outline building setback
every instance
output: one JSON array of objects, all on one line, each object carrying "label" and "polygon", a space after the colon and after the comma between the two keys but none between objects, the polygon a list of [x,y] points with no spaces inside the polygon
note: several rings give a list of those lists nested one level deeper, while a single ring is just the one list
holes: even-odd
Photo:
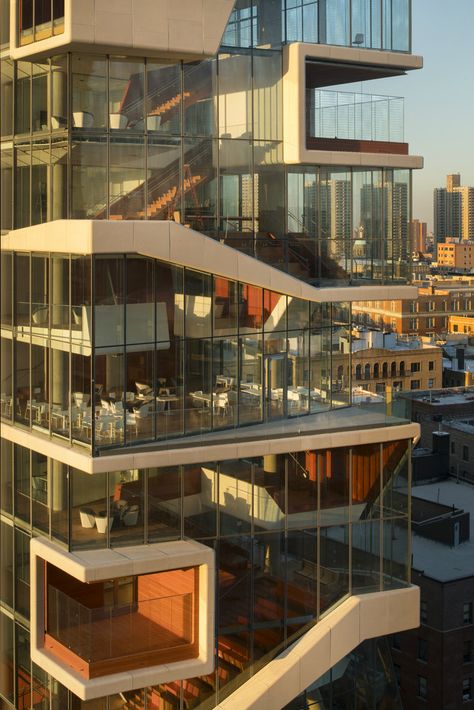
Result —
[{"label": "building setback", "polygon": [[[384,637],[418,625],[418,589],[410,583],[410,505],[398,507],[394,488],[410,486],[410,451],[419,425],[351,405],[351,350],[340,351],[352,332],[351,302],[416,299],[416,288],[410,286],[411,173],[423,160],[409,154],[402,127],[403,99],[337,91],[337,85],[397,75],[422,67],[422,59],[412,54],[410,4],[392,0],[370,2],[371,22],[363,2],[330,0],[293,7],[273,0],[154,3],[1,0],[1,268],[0,705],[21,710],[27,707],[174,710],[189,708],[335,707],[350,689],[368,707],[401,707]],[[344,122],[348,108],[367,117],[361,124]]]}]

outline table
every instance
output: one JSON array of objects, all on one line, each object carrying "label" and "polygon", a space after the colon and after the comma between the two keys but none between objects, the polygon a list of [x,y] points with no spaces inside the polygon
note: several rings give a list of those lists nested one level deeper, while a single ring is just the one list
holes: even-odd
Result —
[{"label": "table", "polygon": [[169,394],[171,395],[160,395],[156,397],[156,401],[159,402],[164,403],[164,411],[170,411],[171,409],[171,402],[174,402],[178,400],[178,399],[177,395],[173,394]]}]

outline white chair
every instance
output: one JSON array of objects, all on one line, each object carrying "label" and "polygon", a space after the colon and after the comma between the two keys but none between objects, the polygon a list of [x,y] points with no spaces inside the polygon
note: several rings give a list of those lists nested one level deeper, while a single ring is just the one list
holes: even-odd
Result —
[{"label": "white chair", "polygon": [[85,507],[80,509],[80,514],[81,526],[85,528],[94,528],[96,523],[95,515],[94,511],[90,508]]},{"label": "white chair", "polygon": [[161,123],[161,116],[155,115],[151,115],[146,117],[146,123],[148,132],[149,131],[154,131],[159,130]]},{"label": "white chair", "polygon": [[74,111],[73,114],[73,126],[76,128],[92,128],[94,125],[94,116],[91,112],[85,111]]},{"label": "white chair", "polygon": [[108,517],[105,515],[100,516],[96,516],[95,521],[97,528],[98,533],[105,534],[107,530],[107,524],[110,532],[113,525],[114,519],[112,516]]},{"label": "white chair", "polygon": [[67,120],[64,116],[58,115],[52,115],[51,118],[51,128],[54,130],[67,127]]},{"label": "white chair", "polygon": [[132,505],[124,514],[122,518],[123,524],[128,527],[136,526],[138,521],[139,509],[138,505]]},{"label": "white chair", "polygon": [[43,306],[38,308],[33,312],[32,317],[33,323],[37,325],[42,325],[48,323],[49,310],[47,306]]},{"label": "white chair", "polygon": [[214,410],[223,415],[227,415],[229,407],[229,402],[227,393],[221,393],[214,396]]},{"label": "white chair", "polygon": [[146,383],[135,382],[135,385],[137,390],[138,396],[142,398],[151,393],[152,389],[149,385],[145,384]]},{"label": "white chair", "polygon": [[121,113],[110,113],[109,116],[110,129],[115,130],[122,129],[122,130],[126,128],[128,123],[128,119],[126,115]]}]

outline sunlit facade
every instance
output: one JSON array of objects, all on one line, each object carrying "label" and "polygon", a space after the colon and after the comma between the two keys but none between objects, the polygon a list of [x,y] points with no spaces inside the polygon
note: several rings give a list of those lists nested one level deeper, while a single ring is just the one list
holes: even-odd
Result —
[{"label": "sunlit facade", "polygon": [[[0,704],[16,709],[169,710],[258,707],[331,708],[349,695],[398,707],[398,695],[381,636],[417,625],[417,589],[410,585],[410,450],[418,425],[352,404],[351,302],[416,297],[408,284],[412,170],[423,164],[404,141],[403,98],[365,94],[359,87],[364,80],[403,74],[422,65],[412,53],[410,0],[217,0],[190,7],[178,0],[165,9],[138,3],[1,0],[1,251]],[[378,677],[376,689],[363,681],[365,671]]]}]

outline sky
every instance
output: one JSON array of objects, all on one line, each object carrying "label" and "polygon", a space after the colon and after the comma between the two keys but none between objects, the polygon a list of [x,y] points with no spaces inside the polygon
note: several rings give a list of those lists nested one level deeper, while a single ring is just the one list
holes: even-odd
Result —
[{"label": "sky", "polygon": [[433,228],[433,188],[445,186],[445,176],[450,173],[461,172],[461,184],[474,186],[474,0],[413,0],[413,53],[424,56],[423,70],[408,72],[407,76],[363,83],[363,91],[405,97],[405,139],[409,144],[411,154],[424,156],[424,170],[414,172],[413,217],[428,222],[428,230]]}]

